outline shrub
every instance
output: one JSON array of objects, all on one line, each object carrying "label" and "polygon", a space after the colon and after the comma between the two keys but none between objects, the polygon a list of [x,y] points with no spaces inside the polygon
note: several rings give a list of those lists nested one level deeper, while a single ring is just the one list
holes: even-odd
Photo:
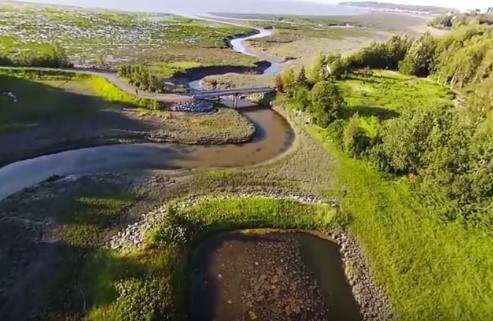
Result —
[{"label": "shrub", "polygon": [[365,133],[365,132],[360,126],[360,121],[358,115],[354,115],[349,121],[343,133],[343,146],[345,151],[349,156],[354,157],[360,156],[364,154],[369,146],[369,139]]},{"label": "shrub", "polygon": [[116,290],[119,296],[114,305],[114,309],[115,319],[123,321],[141,321],[174,320],[175,311],[172,303],[168,302],[172,295],[169,286],[169,282],[152,277],[148,279],[130,279],[116,283]]}]

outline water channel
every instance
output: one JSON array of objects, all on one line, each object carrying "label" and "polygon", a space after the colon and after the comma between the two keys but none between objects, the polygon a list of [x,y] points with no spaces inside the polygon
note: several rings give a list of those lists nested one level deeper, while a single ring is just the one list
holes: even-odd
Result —
[{"label": "water channel", "polygon": [[[33,185],[41,182],[55,175],[90,174],[105,172],[113,172],[137,169],[162,169],[222,167],[232,167],[247,166],[262,163],[279,155],[286,151],[294,139],[294,132],[285,119],[273,110],[254,107],[242,109],[243,114],[256,125],[257,129],[255,136],[251,142],[240,144],[216,145],[188,145],[168,143],[161,144],[149,143],[113,145],[72,150],[21,161],[0,168],[0,200]],[[259,30],[258,34],[251,36],[231,40],[232,49],[244,54],[253,55],[242,43],[247,39],[265,37],[271,34],[269,30]],[[279,65],[273,62],[265,73],[276,73],[279,69]]]}]

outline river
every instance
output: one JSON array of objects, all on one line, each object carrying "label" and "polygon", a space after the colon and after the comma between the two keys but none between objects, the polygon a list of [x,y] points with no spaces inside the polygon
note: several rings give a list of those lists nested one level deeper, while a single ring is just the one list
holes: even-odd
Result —
[{"label": "river", "polygon": [[[294,139],[293,130],[285,119],[272,109],[251,107],[253,108],[242,109],[242,114],[256,125],[257,131],[252,141],[244,144],[212,145],[187,145],[168,143],[158,144],[154,143],[126,144],[94,147],[68,151],[16,162],[0,168],[0,200],[33,185],[41,182],[55,175],[89,174],[105,172],[115,172],[136,169],[161,169],[227,167],[249,166],[262,163],[283,153],[289,148]],[[232,49],[241,53],[254,55],[246,50],[243,41],[252,37],[264,37],[270,35],[270,31],[261,29],[259,34],[253,36],[235,39],[231,41]],[[280,68],[278,64],[273,63],[265,72],[274,73]],[[107,77],[111,81],[115,80],[111,77]]]}]

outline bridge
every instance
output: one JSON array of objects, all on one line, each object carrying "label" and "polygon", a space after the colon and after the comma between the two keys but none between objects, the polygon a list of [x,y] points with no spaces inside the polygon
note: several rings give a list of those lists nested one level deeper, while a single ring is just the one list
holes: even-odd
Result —
[{"label": "bridge", "polygon": [[220,98],[226,96],[233,96],[233,108],[237,108],[238,96],[244,95],[255,94],[263,94],[275,92],[275,89],[270,87],[251,87],[249,88],[239,88],[219,90],[203,91],[199,91],[192,94],[192,98],[200,100]]}]

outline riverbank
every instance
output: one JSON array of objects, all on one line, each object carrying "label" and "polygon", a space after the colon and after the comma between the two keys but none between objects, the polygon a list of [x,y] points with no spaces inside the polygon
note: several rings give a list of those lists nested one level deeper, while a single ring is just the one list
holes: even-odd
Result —
[{"label": "riverbank", "polygon": [[6,100],[1,102],[6,107],[0,117],[2,122],[0,134],[0,167],[20,160],[67,150],[110,144],[124,143],[151,142],[159,143],[168,142],[193,145],[202,144],[216,145],[248,142],[253,139],[256,129],[255,124],[234,110],[221,107],[215,112],[209,114],[172,112],[144,109],[139,106],[137,100],[100,78],[87,77],[65,74],[54,75],[49,73],[37,72],[36,78],[30,74],[24,75],[27,71],[16,71],[3,75],[0,70],[0,86],[16,96],[17,102]]}]

